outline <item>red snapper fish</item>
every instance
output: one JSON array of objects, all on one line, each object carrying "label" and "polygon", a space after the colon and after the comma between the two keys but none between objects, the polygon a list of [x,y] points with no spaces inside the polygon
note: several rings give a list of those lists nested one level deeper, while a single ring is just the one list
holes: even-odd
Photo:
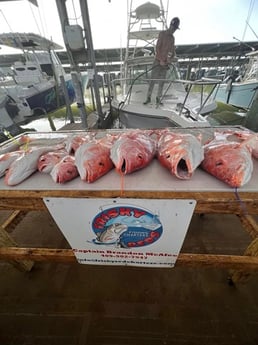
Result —
[{"label": "red snapper fish", "polygon": [[37,167],[39,172],[46,173],[50,173],[56,164],[60,162],[61,161],[63,157],[67,156],[67,152],[64,150],[58,150],[56,151],[52,151],[42,155],[39,157]]},{"label": "red snapper fish", "polygon": [[81,179],[86,182],[91,183],[95,181],[108,172],[114,167],[113,163],[110,157],[110,141],[109,143],[110,138],[109,137],[105,143],[104,139],[84,143],[76,150],[75,155],[75,164],[78,170]]},{"label": "red snapper fish", "polygon": [[79,176],[79,173],[77,168],[75,164],[75,157],[70,155],[67,155],[60,160],[54,167],[50,173],[51,176],[54,181],[61,184],[69,181]]},{"label": "red snapper fish", "polygon": [[0,177],[4,176],[8,169],[12,163],[14,161],[24,153],[24,151],[22,150],[16,150],[18,151],[8,152],[0,155]]},{"label": "red snapper fish", "polygon": [[37,170],[38,159],[41,155],[45,153],[53,150],[53,146],[49,147],[34,147],[30,148],[22,153],[17,159],[12,162],[7,172],[6,172],[4,180],[7,185],[12,186],[19,184],[27,178]]},{"label": "red snapper fish", "polygon": [[253,163],[251,153],[249,147],[243,143],[232,141],[228,141],[224,136],[218,137],[222,134],[215,134],[215,138],[208,143],[204,145],[204,159],[201,164],[201,167],[206,171],[212,175],[226,183],[232,187],[240,187],[248,183],[251,178],[253,169]]},{"label": "red snapper fish", "polygon": [[190,179],[196,169],[200,164],[204,157],[204,151],[201,142],[194,135],[190,134],[178,133],[167,131],[165,130],[163,134],[162,132],[158,141],[157,153],[157,157],[160,163],[165,167],[175,176],[180,179]]},{"label": "red snapper fish", "polygon": [[120,135],[113,145],[111,149],[111,158],[115,166],[117,172],[123,175],[128,174],[145,167],[149,164],[154,157],[156,153],[156,141],[150,136],[150,132],[139,130],[134,131],[126,132]]},{"label": "red snapper fish", "polygon": [[242,140],[242,144],[247,146],[250,148],[252,155],[254,158],[258,158],[258,133],[254,133],[246,131],[237,131],[233,133]]},{"label": "red snapper fish", "polygon": [[96,133],[95,132],[91,132],[87,134],[78,134],[69,136],[66,141],[65,146],[66,150],[68,153],[69,154],[75,154],[76,150],[83,144],[87,142],[90,142],[94,137]]}]

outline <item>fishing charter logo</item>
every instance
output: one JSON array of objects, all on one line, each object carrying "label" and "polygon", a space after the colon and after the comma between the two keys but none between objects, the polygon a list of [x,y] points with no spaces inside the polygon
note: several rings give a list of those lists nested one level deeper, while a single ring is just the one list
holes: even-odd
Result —
[{"label": "fishing charter logo", "polygon": [[100,245],[111,245],[122,248],[130,248],[147,246],[157,241],[161,236],[163,231],[163,227],[157,214],[145,209],[128,205],[115,205],[117,206],[108,207],[104,209],[102,207],[100,212],[93,218],[91,226],[96,237],[94,238],[93,243]]}]

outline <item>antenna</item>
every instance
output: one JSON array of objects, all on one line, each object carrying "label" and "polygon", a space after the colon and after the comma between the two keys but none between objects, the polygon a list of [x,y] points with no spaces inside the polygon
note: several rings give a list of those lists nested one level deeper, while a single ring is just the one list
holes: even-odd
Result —
[{"label": "antenna", "polygon": [[246,22],[246,23],[251,30],[253,34],[254,34],[257,39],[258,39],[258,36],[248,22]]}]

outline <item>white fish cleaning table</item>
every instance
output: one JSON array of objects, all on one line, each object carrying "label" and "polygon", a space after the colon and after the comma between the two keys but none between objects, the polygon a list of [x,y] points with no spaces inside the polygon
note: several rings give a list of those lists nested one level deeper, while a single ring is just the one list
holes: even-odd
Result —
[{"label": "white fish cleaning table", "polygon": [[[12,187],[6,186],[2,177],[0,181],[0,210],[12,210],[17,213],[13,217],[13,223],[22,214],[32,210],[38,210],[47,211],[43,198],[87,198],[96,199],[100,198],[157,199],[196,199],[195,213],[204,214],[234,214],[239,217],[245,230],[250,234],[250,244],[243,255],[220,255],[196,253],[180,253],[177,259],[176,266],[183,265],[194,267],[207,267],[212,266],[224,268],[229,268],[246,271],[258,269],[258,259],[257,255],[258,249],[258,226],[252,215],[258,215],[258,160],[254,160],[254,169],[251,180],[237,191],[199,168],[195,172],[191,180],[180,180],[172,176],[155,158],[148,167],[131,174],[124,176],[123,181],[117,172],[113,170],[92,184],[81,181],[79,177],[63,185],[56,184],[50,176],[37,172],[19,185]],[[23,268],[29,270],[33,261],[77,262],[72,249],[28,248],[20,248],[8,235],[5,239],[0,242],[0,259],[17,263],[21,262],[25,263]],[[237,280],[239,276],[239,270],[233,278]],[[6,232],[3,225],[0,233]],[[234,237],[231,242],[234,243]]]}]

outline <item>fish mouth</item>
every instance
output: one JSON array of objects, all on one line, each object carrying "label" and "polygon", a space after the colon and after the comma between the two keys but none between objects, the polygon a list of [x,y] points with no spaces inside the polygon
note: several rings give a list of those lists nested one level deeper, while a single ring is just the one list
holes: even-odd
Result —
[{"label": "fish mouth", "polygon": [[126,168],[127,166],[125,158],[124,160],[123,158],[122,163],[120,169],[121,173],[126,173]]},{"label": "fish mouth", "polygon": [[183,179],[187,179],[191,177],[191,174],[190,174],[188,165],[185,159],[180,159],[177,165],[176,170],[176,176],[179,178]]},{"label": "fish mouth", "polygon": [[44,164],[40,166],[38,170],[41,172],[42,172],[47,168],[47,164]]},{"label": "fish mouth", "polygon": [[145,165],[144,162],[144,155],[140,153],[137,153],[134,157],[134,162],[132,165],[131,158],[122,158],[121,163],[119,168],[119,172],[123,174],[127,174],[134,171],[139,169]]},{"label": "fish mouth", "polygon": [[56,173],[55,176],[55,182],[61,184],[67,181],[70,181],[73,176],[73,171],[68,169],[66,172],[66,176],[61,173]]}]

